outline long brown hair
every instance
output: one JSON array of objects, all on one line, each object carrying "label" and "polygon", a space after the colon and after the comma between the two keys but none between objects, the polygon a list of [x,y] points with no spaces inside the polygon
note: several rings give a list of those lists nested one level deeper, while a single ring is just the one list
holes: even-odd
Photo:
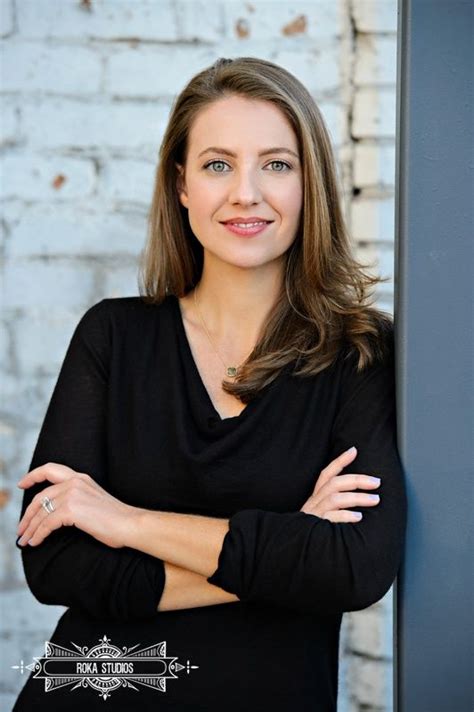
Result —
[{"label": "long brown hair", "polygon": [[153,195],[148,221],[148,238],[140,257],[140,295],[145,302],[160,304],[169,293],[181,298],[199,282],[203,265],[203,248],[191,230],[187,214],[178,197],[176,164],[185,165],[190,128],[198,113],[212,102],[234,95],[271,102],[279,107],[295,131],[303,166],[303,205],[297,235],[287,252],[282,290],[271,312],[258,342],[233,382],[224,380],[223,389],[246,403],[253,399],[261,389],[273,381],[284,366],[295,361],[293,376],[313,376],[332,364],[346,345],[348,354],[358,351],[358,370],[362,370],[375,359],[385,356],[388,343],[386,336],[393,337],[393,322],[390,314],[374,307],[369,289],[378,283],[389,280],[364,272],[367,266],[355,260],[341,208],[336,169],[329,135],[319,108],[308,91],[298,79],[282,67],[261,58],[241,57],[234,59],[220,58],[212,65],[194,76],[174,101],[160,148]]}]

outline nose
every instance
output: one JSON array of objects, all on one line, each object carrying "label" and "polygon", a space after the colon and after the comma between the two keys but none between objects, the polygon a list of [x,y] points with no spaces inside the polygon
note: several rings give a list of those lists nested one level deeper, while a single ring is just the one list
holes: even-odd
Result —
[{"label": "nose", "polygon": [[230,203],[238,203],[243,205],[247,205],[261,202],[262,196],[258,178],[255,171],[250,168],[246,169],[236,170],[230,185],[229,194],[228,198]]}]

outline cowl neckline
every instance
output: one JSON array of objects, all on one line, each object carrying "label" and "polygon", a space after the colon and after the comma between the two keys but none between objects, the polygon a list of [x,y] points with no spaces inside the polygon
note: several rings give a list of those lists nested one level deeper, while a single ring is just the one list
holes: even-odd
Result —
[{"label": "cowl neckline", "polygon": [[217,429],[222,430],[234,429],[238,425],[249,420],[252,415],[265,405],[270,393],[290,367],[289,364],[281,370],[276,379],[262,389],[259,395],[246,404],[245,408],[236,416],[221,417],[214,405],[195,361],[187,335],[184,324],[178,297],[170,293],[169,298],[182,358],[185,366],[196,390],[199,400],[204,412],[207,425],[213,430]]},{"label": "cowl neckline", "polygon": [[183,348],[183,354],[197,384],[203,400],[207,405],[210,419],[219,423],[234,423],[245,419],[258,399],[251,400],[240,413],[234,416],[222,417],[215,407],[203,380],[194,358],[184,324],[178,297],[174,295],[170,296],[179,337]]}]

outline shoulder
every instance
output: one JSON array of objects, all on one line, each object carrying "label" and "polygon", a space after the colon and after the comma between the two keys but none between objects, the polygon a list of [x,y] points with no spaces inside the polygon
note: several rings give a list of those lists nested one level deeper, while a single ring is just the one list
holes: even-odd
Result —
[{"label": "shoulder", "polygon": [[105,298],[95,303],[88,307],[81,317],[81,321],[89,322],[100,321],[111,321],[115,323],[122,322],[136,323],[151,316],[155,316],[160,313],[166,311],[169,306],[169,298],[165,298],[160,304],[154,304],[148,303],[140,296],[129,296],[125,297]]},{"label": "shoulder", "polygon": [[129,297],[105,298],[89,306],[81,315],[74,331],[74,337],[95,345],[103,349],[116,346],[125,339],[142,338],[144,333],[149,333],[152,323],[157,326],[162,323],[167,323],[166,315],[170,313],[170,301],[167,297],[159,304],[151,304],[144,301],[141,296],[131,296]]},{"label": "shoulder", "polygon": [[121,351],[126,344],[134,346],[150,336],[153,330],[165,324],[164,335],[170,331],[166,324],[173,322],[165,315],[170,314],[170,303],[167,298],[160,304],[147,304],[139,295],[130,297],[106,298],[94,303],[84,311],[77,322],[71,339],[70,350],[74,352],[77,348],[99,360],[104,366],[109,363],[113,352]]}]

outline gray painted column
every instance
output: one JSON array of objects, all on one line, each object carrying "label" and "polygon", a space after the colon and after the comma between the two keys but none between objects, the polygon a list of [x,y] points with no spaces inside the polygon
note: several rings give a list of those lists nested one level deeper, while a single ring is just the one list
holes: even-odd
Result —
[{"label": "gray painted column", "polygon": [[473,115],[473,0],[400,0],[398,38],[396,205],[396,252],[394,320],[396,329],[398,441],[407,481],[409,505],[406,553],[394,593],[394,709],[398,712],[472,712],[472,541],[474,460],[473,445],[473,223],[474,184]]}]

